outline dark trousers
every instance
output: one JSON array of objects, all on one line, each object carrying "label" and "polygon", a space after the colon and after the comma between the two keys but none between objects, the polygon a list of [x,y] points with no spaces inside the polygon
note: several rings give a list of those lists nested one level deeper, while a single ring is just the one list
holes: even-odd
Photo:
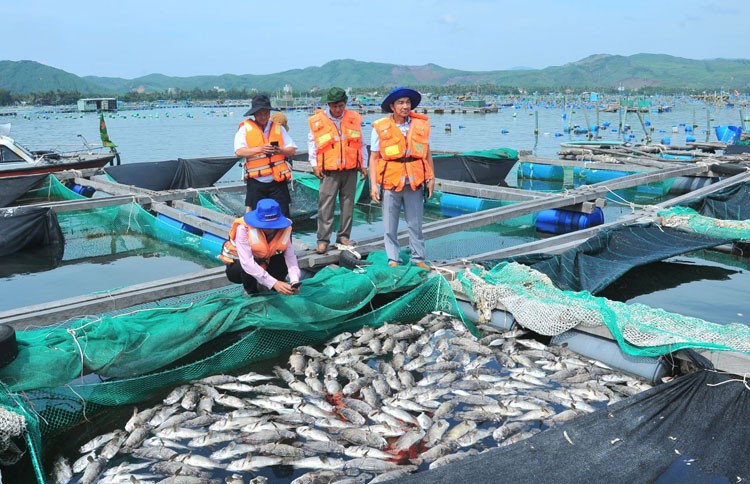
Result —
[{"label": "dark trousers", "polygon": [[245,201],[245,206],[253,210],[256,208],[258,201],[265,198],[269,198],[275,200],[280,206],[282,213],[285,217],[290,218],[290,207],[291,197],[288,186],[288,182],[279,182],[273,181],[269,183],[260,182],[250,177],[247,181],[247,189]]},{"label": "dark trousers", "polygon": [[[225,272],[228,280],[236,284],[242,284],[245,290],[248,294],[259,293],[259,285],[256,279],[244,271],[239,261],[236,261],[231,264],[227,265]],[[271,257],[266,269],[269,274],[275,278],[283,281],[287,277],[288,271],[283,254],[278,254]]]}]

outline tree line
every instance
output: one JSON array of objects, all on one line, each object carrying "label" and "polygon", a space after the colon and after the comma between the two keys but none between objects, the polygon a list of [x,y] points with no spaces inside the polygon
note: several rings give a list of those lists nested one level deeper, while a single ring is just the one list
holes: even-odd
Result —
[{"label": "tree line", "polygon": [[[194,88],[189,90],[177,89],[140,93],[134,91],[118,95],[110,94],[84,94],[76,90],[69,91],[59,90],[35,93],[14,93],[5,89],[0,89],[0,106],[33,105],[73,105],[81,98],[94,97],[116,97],[121,101],[128,103],[151,103],[163,100],[211,101],[222,102],[229,100],[248,100],[260,93],[271,96],[275,93],[262,90],[242,88],[222,90]],[[590,89],[574,89],[564,86],[553,87],[531,86],[523,88],[491,84],[473,85],[449,85],[445,86],[429,85],[409,86],[423,93],[430,93],[433,97],[448,96],[513,96],[526,95],[543,96],[552,93],[574,94],[589,91],[609,95],[623,94],[612,88],[591,87]],[[635,94],[639,96],[662,95],[688,95],[705,94],[703,90],[698,89],[690,90],[671,88],[646,87],[633,91],[629,91],[625,94]],[[351,90],[352,96],[370,96],[374,93],[381,97],[395,86],[378,86],[366,88],[355,88]],[[297,93],[296,98],[318,98],[324,92],[323,88],[313,88],[309,92]]]}]

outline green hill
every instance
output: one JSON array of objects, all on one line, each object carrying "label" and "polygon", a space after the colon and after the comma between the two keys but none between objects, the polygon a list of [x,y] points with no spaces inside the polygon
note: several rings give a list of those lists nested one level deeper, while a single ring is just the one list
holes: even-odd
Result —
[{"label": "green hill", "polygon": [[695,60],[657,54],[638,54],[630,56],[598,54],[568,64],[540,69],[518,69],[498,71],[464,71],[446,68],[433,64],[410,66],[358,61],[349,59],[331,61],[319,67],[310,67],[266,75],[232,74],[177,77],[153,74],[133,79],[89,76],[82,78],[70,73],[31,61],[0,61],[0,88],[16,93],[42,92],[56,90],[76,90],[84,94],[122,94],[138,88],[153,93],[175,88],[182,90],[222,88],[227,89],[257,89],[261,91],[278,91],[288,84],[297,92],[337,85],[353,88],[404,85],[429,86],[494,84],[502,86],[529,88],[611,89],[621,86],[631,89],[645,87],[680,89],[727,89],[750,90],[750,59],[732,59]]},{"label": "green hill", "polygon": [[57,90],[72,91],[78,91],[82,93],[93,93],[100,92],[101,87],[90,81],[70,73],[32,61],[23,60],[21,61],[0,61],[0,88],[16,93],[44,92]]}]

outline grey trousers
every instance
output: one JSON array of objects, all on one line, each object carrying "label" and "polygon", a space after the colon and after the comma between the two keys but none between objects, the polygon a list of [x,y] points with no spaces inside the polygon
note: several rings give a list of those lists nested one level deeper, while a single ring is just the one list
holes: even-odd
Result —
[{"label": "grey trousers", "polygon": [[353,214],[358,176],[360,172],[356,169],[339,171],[327,171],[325,176],[320,182],[317,225],[317,241],[330,243],[330,237],[333,229],[336,199],[338,195],[340,210],[339,226],[336,239],[346,238],[350,237],[353,221]]},{"label": "grey trousers", "polygon": [[416,262],[425,261],[425,242],[422,229],[424,209],[423,186],[415,191],[407,184],[402,191],[384,190],[382,202],[383,206],[383,219],[385,230],[384,243],[389,262],[402,262],[399,256],[400,248],[397,235],[401,208],[403,202],[404,211],[409,235],[409,240],[412,250],[411,261]]}]

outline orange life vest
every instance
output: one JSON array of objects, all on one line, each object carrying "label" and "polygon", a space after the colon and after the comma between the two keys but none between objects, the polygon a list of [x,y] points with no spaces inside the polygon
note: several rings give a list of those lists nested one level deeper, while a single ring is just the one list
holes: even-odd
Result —
[{"label": "orange life vest", "polygon": [[235,219],[229,232],[229,239],[224,243],[221,254],[217,257],[227,264],[231,264],[239,259],[236,247],[236,235],[238,226],[243,225],[247,228],[248,234],[248,240],[253,256],[257,263],[265,269],[269,261],[272,256],[285,251],[291,242],[291,236],[292,228],[291,226],[278,230],[270,242],[266,240],[265,234],[262,229],[255,228],[247,224],[243,217]]},{"label": "orange life vest", "polygon": [[316,147],[317,161],[317,166],[327,171],[348,170],[358,168],[361,164],[361,153],[362,141],[361,124],[362,118],[358,113],[345,109],[341,122],[341,133],[334,123],[323,110],[316,110],[315,114],[310,117],[308,121]]},{"label": "orange life vest", "polygon": [[426,159],[429,147],[430,127],[428,117],[411,111],[410,115],[411,119],[409,130],[404,137],[392,116],[379,119],[371,124],[378,134],[380,145],[380,158],[378,166],[378,175],[383,189],[401,191],[408,180],[413,191],[423,184],[425,180],[433,178],[433,171]]},{"label": "orange life vest", "polygon": [[[273,175],[274,180],[278,182],[282,182],[290,179],[292,175],[291,168],[285,160],[284,154],[277,154],[269,157],[264,155],[252,158],[246,158],[245,167],[247,177],[252,178],[256,178],[264,176]],[[281,124],[271,121],[268,138],[265,137],[263,129],[256,123],[252,120],[248,119],[240,123],[240,127],[244,126],[246,130],[246,142],[248,147],[258,147],[270,142],[277,142],[280,149],[284,148],[284,144]]]}]

